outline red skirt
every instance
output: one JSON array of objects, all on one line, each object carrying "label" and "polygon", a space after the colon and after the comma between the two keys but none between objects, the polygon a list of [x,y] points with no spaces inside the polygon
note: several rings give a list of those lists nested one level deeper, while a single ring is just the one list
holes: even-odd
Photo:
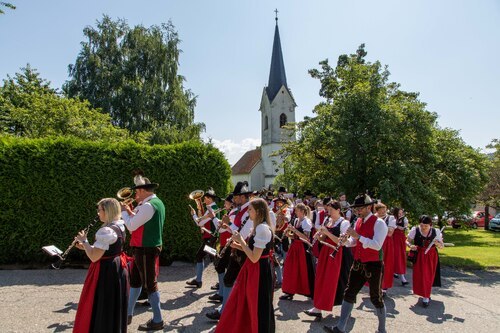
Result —
[{"label": "red skirt", "polygon": [[420,296],[428,298],[430,297],[431,291],[435,278],[436,270],[438,263],[438,254],[436,248],[432,247],[427,254],[424,253],[426,249],[422,247],[418,247],[417,261],[413,268],[413,293]]},{"label": "red skirt", "polygon": [[382,248],[383,252],[384,272],[382,283],[382,289],[388,289],[393,286],[394,272],[394,250],[393,237],[387,236],[385,240]]},{"label": "red skirt", "polygon": [[[262,257],[258,262],[253,263],[249,260],[245,261],[238,275],[224,310],[218,323],[215,332],[222,333],[231,332],[258,333],[259,331],[274,332],[274,310],[272,306],[272,297],[273,291],[271,275],[271,270],[268,256]],[[266,311],[262,311],[264,307]]]},{"label": "red skirt", "polygon": [[283,269],[283,273],[282,292],[289,294],[300,294],[309,297],[313,297],[313,291],[311,287],[314,282],[314,275],[312,275],[313,282],[309,280],[311,276],[310,268],[308,267],[305,248],[303,242],[297,239],[293,240],[286,257]]},{"label": "red skirt", "polygon": [[74,323],[73,332],[79,332],[86,333],[90,331],[90,325],[92,317],[92,313],[94,300],[94,296],[99,276],[100,267],[101,261],[91,263],[84,283],[77,310]]},{"label": "red skirt", "polygon": [[[339,275],[341,267],[343,249],[341,246],[333,259],[329,256],[333,251],[333,249],[327,246],[323,245],[320,252],[317,264],[315,280],[315,286],[313,302],[315,308],[326,311],[332,311],[337,290]],[[328,237],[327,242],[333,245],[337,245],[330,240]]]},{"label": "red skirt", "polygon": [[394,274],[406,274],[406,238],[404,230],[395,229],[392,237],[394,246]]}]

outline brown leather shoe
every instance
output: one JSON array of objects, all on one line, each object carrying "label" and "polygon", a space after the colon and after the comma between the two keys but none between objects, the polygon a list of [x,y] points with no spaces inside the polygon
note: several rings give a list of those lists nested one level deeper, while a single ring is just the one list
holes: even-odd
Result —
[{"label": "brown leather shoe", "polygon": [[128,315],[127,318],[127,325],[130,325],[132,321],[133,316],[132,315]]},{"label": "brown leather shoe", "polygon": [[138,330],[141,331],[151,331],[162,330],[164,327],[164,321],[162,321],[158,323],[153,322],[152,319],[150,319],[144,324],[139,325]]}]

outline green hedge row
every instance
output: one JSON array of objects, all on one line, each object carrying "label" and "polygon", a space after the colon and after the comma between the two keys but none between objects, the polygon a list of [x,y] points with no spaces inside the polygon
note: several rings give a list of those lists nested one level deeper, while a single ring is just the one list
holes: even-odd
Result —
[{"label": "green hedge row", "polygon": [[[42,246],[54,244],[64,251],[72,241],[77,232],[87,226],[96,215],[96,204],[102,197],[114,197],[121,187],[133,185],[132,169],[141,168],[151,181],[160,183],[157,194],[166,205],[166,221],[164,231],[164,250],[162,254],[163,262],[174,260],[192,260],[199,245],[200,233],[190,217],[189,204],[195,205],[188,197],[189,193],[196,189],[206,190],[211,185],[221,197],[231,190],[230,167],[223,154],[213,146],[192,142],[166,146],[144,146],[129,141],[116,144],[84,141],[65,138],[43,139],[27,139],[0,137],[0,184],[1,188],[0,241],[0,264],[29,263],[44,263],[50,260],[41,250]],[[73,250],[67,260],[79,261],[84,258],[80,250]],[[89,233],[92,238],[98,226]]]}]

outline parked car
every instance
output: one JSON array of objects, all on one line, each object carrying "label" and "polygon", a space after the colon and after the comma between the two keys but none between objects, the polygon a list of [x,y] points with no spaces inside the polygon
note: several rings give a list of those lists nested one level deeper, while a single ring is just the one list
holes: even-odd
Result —
[{"label": "parked car", "polygon": [[[475,211],[470,215],[461,215],[457,217],[452,217],[450,222],[453,228],[459,228],[463,225],[472,228],[484,227],[485,223],[485,215],[486,215],[484,211]],[[489,215],[489,220],[493,219],[493,215]]]},{"label": "parked car", "polygon": [[495,231],[500,231],[500,213],[498,213],[494,218],[489,221],[489,229]]},{"label": "parked car", "polygon": [[452,216],[448,219],[448,223],[454,228],[460,228],[462,225],[471,226],[472,216],[463,214],[461,215],[456,216]]}]

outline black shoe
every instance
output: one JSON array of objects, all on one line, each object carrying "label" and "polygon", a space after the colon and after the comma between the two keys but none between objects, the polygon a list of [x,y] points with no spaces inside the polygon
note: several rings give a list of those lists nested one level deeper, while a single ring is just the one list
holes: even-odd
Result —
[{"label": "black shoe", "polygon": [[405,286],[409,284],[409,282],[407,281],[403,281],[401,282],[402,286]]},{"label": "black shoe", "polygon": [[221,302],[223,301],[223,297],[216,293],[217,294],[214,294],[208,297],[209,300],[212,301]]},{"label": "black shoe", "polygon": [[195,286],[197,288],[201,288],[202,286],[202,282],[199,282],[194,279],[193,280],[187,281],[186,284],[190,286]]},{"label": "black shoe", "polygon": [[383,298],[387,297],[387,292],[386,291],[382,291],[382,296]]},{"label": "black shoe", "polygon": [[149,321],[148,321],[144,324],[139,325],[138,330],[141,331],[149,331],[162,330],[164,327],[164,322],[162,321],[158,323],[153,322],[151,318]]},{"label": "black shoe", "polygon": [[128,315],[127,318],[127,325],[130,325],[132,321],[133,316],[132,315]]},{"label": "black shoe", "polygon": [[393,277],[397,279],[399,279],[399,275],[398,274],[394,274]]},{"label": "black shoe", "polygon": [[425,309],[426,308],[429,306],[430,300],[426,302],[424,301],[423,300],[422,305]]},{"label": "black shoe", "polygon": [[216,285],[211,286],[211,290],[219,290],[219,283],[214,284]]},{"label": "black shoe", "polygon": [[324,327],[323,325],[323,329],[325,332],[332,333],[344,333],[341,331],[335,326],[330,327],[325,325]]},{"label": "black shoe", "polygon": [[320,312],[313,312],[309,310],[304,310],[306,311],[302,311],[306,314],[310,316],[315,317],[321,319],[322,317],[322,313]]},{"label": "black shoe", "polygon": [[280,289],[282,285],[281,283],[276,283],[274,287],[274,289]]},{"label": "black shoe", "polygon": [[288,294],[286,293],[279,297],[280,300],[293,300],[293,296],[292,294]]},{"label": "black shoe", "polygon": [[218,321],[220,319],[221,315],[221,313],[217,310],[215,310],[211,312],[205,314],[209,319]]}]

